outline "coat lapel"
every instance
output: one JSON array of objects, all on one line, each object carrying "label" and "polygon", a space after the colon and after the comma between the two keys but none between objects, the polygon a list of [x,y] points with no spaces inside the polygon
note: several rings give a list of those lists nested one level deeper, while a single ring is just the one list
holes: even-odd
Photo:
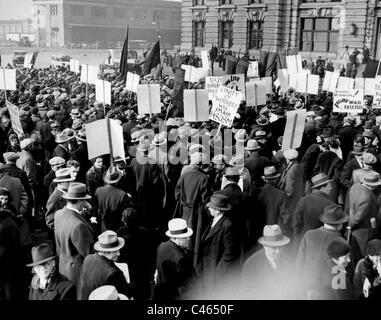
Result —
[{"label": "coat lapel", "polygon": [[221,229],[223,221],[227,218],[224,216],[222,216],[215,226],[214,225],[211,229],[212,221],[206,230],[203,237],[203,241],[207,241],[208,239],[212,237]]}]

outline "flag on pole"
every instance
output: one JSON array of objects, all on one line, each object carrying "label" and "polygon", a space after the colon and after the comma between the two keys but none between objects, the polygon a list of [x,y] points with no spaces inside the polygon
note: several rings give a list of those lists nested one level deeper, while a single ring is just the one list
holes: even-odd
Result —
[{"label": "flag on pole", "polygon": [[126,38],[124,43],[120,61],[119,71],[122,77],[122,79],[126,79],[127,74],[128,70],[128,66],[127,62],[128,56],[128,37],[129,29],[127,26],[127,33]]},{"label": "flag on pole", "polygon": [[143,67],[143,74],[144,76],[150,73],[153,68],[160,64],[160,45],[159,41],[157,41],[150,51],[145,54],[145,59]]},{"label": "flag on pole", "polygon": [[33,54],[33,55],[30,61],[31,68],[33,68],[35,64],[38,54],[38,51],[35,51]]}]

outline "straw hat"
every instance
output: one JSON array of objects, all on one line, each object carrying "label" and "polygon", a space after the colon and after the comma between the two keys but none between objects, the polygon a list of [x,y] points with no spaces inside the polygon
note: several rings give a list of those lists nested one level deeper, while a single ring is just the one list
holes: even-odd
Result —
[{"label": "straw hat", "polygon": [[275,246],[273,247],[283,246],[289,243],[290,239],[282,234],[280,227],[276,224],[272,225],[267,225],[264,227],[263,236],[257,241],[261,244],[267,246]]},{"label": "straw hat", "polygon": [[111,230],[107,230],[98,236],[98,241],[93,245],[94,249],[94,250],[102,252],[112,252],[120,250],[123,246],[124,246],[125,242],[124,238],[120,237],[118,237],[116,233]]},{"label": "straw hat", "polygon": [[88,300],[129,300],[128,297],[122,294],[118,293],[115,287],[110,285],[106,285],[97,288],[93,290],[90,294],[88,298]]},{"label": "straw hat", "polygon": [[178,218],[176,218],[171,220],[168,223],[168,230],[165,234],[169,237],[180,238],[187,238],[193,235],[193,230],[187,226],[187,222],[185,220]]}]

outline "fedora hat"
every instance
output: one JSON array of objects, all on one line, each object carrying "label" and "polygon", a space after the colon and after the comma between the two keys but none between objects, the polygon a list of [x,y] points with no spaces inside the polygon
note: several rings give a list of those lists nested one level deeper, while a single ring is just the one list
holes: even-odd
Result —
[{"label": "fedora hat", "polygon": [[325,173],[319,173],[311,178],[312,185],[311,188],[313,189],[324,185],[332,181],[328,177]]},{"label": "fedora hat", "polygon": [[107,230],[98,236],[98,240],[94,245],[93,244],[94,250],[104,252],[102,251],[110,252],[117,251],[121,249],[124,245],[125,241],[122,237],[118,237],[116,232],[115,232],[111,230]]},{"label": "fedora hat", "polygon": [[88,298],[88,300],[129,300],[128,297],[122,294],[118,293],[117,289],[114,286],[110,285],[104,285],[93,290],[90,294]]},{"label": "fedora hat", "polygon": [[375,137],[375,136],[372,132],[366,131],[362,133],[362,136],[373,140]]},{"label": "fedora hat", "polygon": [[259,130],[260,131],[256,131],[255,134],[255,135],[254,139],[262,139],[267,137],[267,135],[265,131]]},{"label": "fedora hat", "polygon": [[378,173],[374,172],[369,172],[371,173],[368,173],[362,177],[362,181],[361,182],[366,185],[371,186],[376,186],[381,185],[380,175]]},{"label": "fedora hat", "polygon": [[229,202],[229,198],[227,196],[220,194],[213,194],[211,197],[210,202],[209,202],[205,205],[209,208],[212,208],[218,210],[223,211],[223,212],[231,210],[231,206]]},{"label": "fedora hat", "polygon": [[138,130],[134,132],[131,135],[131,142],[136,143],[143,139],[145,135],[141,130]]},{"label": "fedora hat", "polygon": [[373,127],[373,121],[366,121],[364,127],[366,129],[372,129]]},{"label": "fedora hat", "polygon": [[166,143],[166,139],[164,135],[164,134],[160,133],[162,134],[156,134],[153,139],[151,143],[152,145],[157,146],[164,145]]},{"label": "fedora hat", "polygon": [[79,141],[85,142],[87,141],[86,134],[85,130],[80,130],[80,132],[79,130],[75,136],[75,138]]},{"label": "fedora hat", "polygon": [[364,152],[362,156],[362,160],[363,160],[365,164],[370,165],[371,165],[377,162],[377,160],[376,156],[375,156],[371,153]]},{"label": "fedora hat", "polygon": [[245,148],[245,150],[252,151],[260,149],[260,147],[257,141],[253,139],[249,139],[251,140],[248,140],[247,145]]},{"label": "fedora hat", "polygon": [[219,155],[214,156],[211,160],[212,163],[217,164],[223,164],[227,163],[228,158],[226,157],[228,156],[221,154],[217,154]]},{"label": "fedora hat", "polygon": [[205,154],[201,152],[196,152],[192,154],[191,153],[190,159],[190,163],[191,165],[195,165],[206,164],[207,163],[207,159]]},{"label": "fedora hat", "polygon": [[228,167],[226,170],[224,175],[227,176],[232,176],[230,177],[236,176],[240,176],[239,168],[235,167]]},{"label": "fedora hat", "polygon": [[14,162],[21,157],[16,153],[14,152],[7,152],[3,154],[3,159],[4,157],[5,162]]},{"label": "fedora hat", "polygon": [[58,169],[55,173],[56,178],[52,180],[54,181],[53,182],[59,183],[62,182],[68,182],[73,181],[76,179],[71,177],[70,170],[69,168],[61,168],[63,169]]},{"label": "fedora hat", "polygon": [[289,243],[290,239],[282,234],[280,227],[276,224],[273,225],[267,225],[265,226],[263,231],[263,235],[258,241],[260,244],[268,246],[283,246]]},{"label": "fedora hat", "polygon": [[267,117],[263,115],[261,115],[257,117],[256,122],[257,124],[261,126],[265,126],[269,124],[269,121]]},{"label": "fedora hat", "polygon": [[87,194],[87,189],[85,184],[83,183],[73,182],[75,183],[70,184],[70,185],[67,192],[63,194],[62,198],[63,198],[67,200],[87,200],[91,199],[91,196]]},{"label": "fedora hat", "polygon": [[60,128],[61,126],[59,122],[55,121],[50,124],[50,129],[56,128]]},{"label": "fedora hat", "polygon": [[349,219],[348,215],[343,211],[340,205],[337,205],[333,204],[335,205],[330,205],[326,207],[325,208],[321,217],[320,216],[320,221],[321,221],[328,224],[333,225],[341,224],[347,222]]},{"label": "fedora hat", "polygon": [[297,159],[298,155],[298,152],[294,149],[288,149],[284,151],[283,155],[286,159],[290,160],[294,160]]},{"label": "fedora hat", "polygon": [[188,151],[190,155],[191,154],[198,152],[203,152],[205,151],[205,147],[203,145],[199,144],[192,144],[188,147]]},{"label": "fedora hat", "polygon": [[40,265],[55,258],[56,256],[53,251],[52,246],[48,243],[44,242],[46,243],[41,243],[40,245],[33,247],[31,251],[32,259],[32,263],[25,265],[29,267],[33,267],[39,265]]},{"label": "fedora hat", "polygon": [[33,140],[29,138],[27,138],[25,139],[20,142],[20,146],[21,150],[25,149],[26,148],[32,144],[33,144]]},{"label": "fedora hat", "polygon": [[236,132],[235,133],[234,137],[236,141],[240,142],[244,142],[248,139],[248,135],[245,129],[240,129]]},{"label": "fedora hat", "polygon": [[55,157],[54,157],[49,160],[49,164],[52,166],[62,166],[66,164],[66,160],[64,158],[57,156]]},{"label": "fedora hat", "polygon": [[264,176],[263,174],[262,179],[267,180],[269,180],[277,178],[281,175],[278,173],[277,172],[274,166],[269,166],[264,168]]},{"label": "fedora hat", "polygon": [[109,167],[105,174],[103,179],[106,183],[111,184],[118,183],[123,176],[123,171],[116,167],[112,166],[110,167]]},{"label": "fedora hat", "polygon": [[73,136],[69,136],[67,132],[62,131],[62,132],[57,133],[55,140],[55,142],[59,144],[67,142],[70,140],[74,138],[74,134]]},{"label": "fedora hat", "polygon": [[187,222],[185,220],[178,218],[173,218],[175,219],[171,219],[168,223],[168,229],[165,234],[169,237],[180,238],[187,238],[193,235],[193,230],[187,226]]}]

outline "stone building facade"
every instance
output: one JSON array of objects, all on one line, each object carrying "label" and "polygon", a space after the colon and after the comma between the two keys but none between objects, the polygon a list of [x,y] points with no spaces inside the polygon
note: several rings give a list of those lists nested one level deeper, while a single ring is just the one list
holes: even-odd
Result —
[{"label": "stone building facade", "polygon": [[313,0],[182,0],[181,49],[188,50],[195,48],[196,52],[203,47],[210,48],[213,44],[223,48],[228,48],[236,52],[249,50],[250,54],[256,55],[260,49],[272,51],[283,50],[299,50],[303,56],[315,58],[319,56],[334,60],[339,60],[346,56],[345,46],[349,46],[349,54],[355,48],[362,49],[365,44],[370,49],[371,55],[377,58],[381,58],[381,1],[375,0],[349,0],[335,1]]},{"label": "stone building facade", "polygon": [[73,44],[92,44],[98,42],[107,47],[108,42],[124,41],[127,25],[129,25],[129,40],[144,40],[150,42],[156,41],[159,31],[163,42],[175,45],[180,45],[181,2],[158,0],[43,0],[33,0],[33,18],[39,46],[63,46]]}]

